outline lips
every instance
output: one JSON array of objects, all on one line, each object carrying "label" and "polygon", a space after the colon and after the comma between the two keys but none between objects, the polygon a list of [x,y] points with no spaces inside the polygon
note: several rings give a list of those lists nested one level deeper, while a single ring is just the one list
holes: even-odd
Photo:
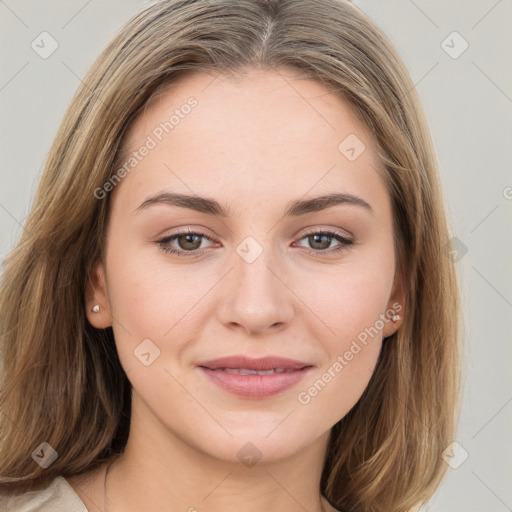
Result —
[{"label": "lips", "polygon": [[306,362],[273,356],[255,359],[244,356],[230,356],[223,358],[201,362],[197,366],[210,380],[222,389],[241,398],[262,399],[278,394],[298,383],[314,366]]},{"label": "lips", "polygon": [[216,370],[220,369],[249,370],[261,372],[273,370],[277,373],[281,373],[285,371],[299,370],[312,365],[307,362],[276,356],[268,356],[261,358],[251,358],[241,355],[234,355],[212,360],[200,362],[197,366],[208,368],[212,370]]},{"label": "lips", "polygon": [[270,375],[278,373],[284,373],[297,371],[292,369],[278,368],[266,370],[257,370],[245,368],[220,368],[216,369],[208,368],[214,371],[224,371],[228,373],[243,375]]}]

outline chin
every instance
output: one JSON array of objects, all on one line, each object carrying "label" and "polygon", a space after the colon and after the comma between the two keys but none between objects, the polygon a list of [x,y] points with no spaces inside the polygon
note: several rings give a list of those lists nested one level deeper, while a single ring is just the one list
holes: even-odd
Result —
[{"label": "chin", "polygon": [[[211,444],[204,447],[206,452],[215,458],[226,462],[238,464],[249,468],[255,465],[270,464],[284,460],[295,455],[315,440],[313,436],[308,439],[303,430],[296,436],[284,429],[278,433],[279,427],[272,432],[269,436],[266,428],[264,433],[256,429],[245,428],[242,433],[227,429],[233,434],[233,439],[212,439]],[[211,445],[216,446],[213,451]]]}]

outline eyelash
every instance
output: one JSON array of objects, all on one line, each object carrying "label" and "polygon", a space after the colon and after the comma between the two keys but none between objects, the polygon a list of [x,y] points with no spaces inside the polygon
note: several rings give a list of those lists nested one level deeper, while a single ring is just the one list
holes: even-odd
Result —
[{"label": "eyelash", "polygon": [[[156,241],[162,251],[166,253],[178,256],[183,256],[190,257],[197,256],[203,253],[206,249],[198,249],[191,251],[177,250],[170,247],[169,243],[174,240],[183,235],[191,234],[202,237],[207,240],[212,241],[212,239],[205,234],[188,229],[187,229],[165,237]],[[301,240],[312,235],[324,235],[341,243],[333,249],[319,250],[308,250],[308,254],[318,255],[325,254],[333,255],[332,254],[340,253],[345,250],[350,246],[354,245],[354,241],[341,234],[334,231],[324,230],[319,231],[311,231],[304,234],[300,239]]]}]

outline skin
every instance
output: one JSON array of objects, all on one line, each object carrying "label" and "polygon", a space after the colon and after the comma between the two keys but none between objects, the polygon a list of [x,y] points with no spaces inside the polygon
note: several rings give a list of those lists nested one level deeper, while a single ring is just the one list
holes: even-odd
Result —
[{"label": "skin", "polygon": [[[381,177],[373,139],[348,104],[315,80],[301,78],[295,69],[282,68],[278,71],[249,70],[242,79],[199,73],[182,78],[148,105],[132,126],[126,140],[129,151],[138,150],[153,130],[192,95],[199,103],[113,190],[105,259],[93,270],[87,290],[88,320],[99,329],[112,324],[120,359],[133,387],[132,414],[129,439],[123,456],[110,469],[107,483],[108,511],[171,510],[246,511],[278,510],[284,512],[334,510],[320,494],[320,478],[330,430],[357,403],[373,373],[384,337],[392,335],[401,323],[388,322],[307,405],[299,402],[298,394],[313,385],[351,345],[358,335],[396,302],[405,307],[400,275],[395,266],[391,202]],[[237,397],[213,385],[195,366],[199,361],[234,354],[257,356],[274,354],[315,364],[313,372],[297,385],[273,397],[257,400]],[[224,218],[162,203],[135,211],[146,198],[164,190],[213,198],[232,211]],[[359,205],[342,204],[296,217],[282,217],[289,202],[335,192],[349,193],[364,199],[373,208],[373,214]],[[68,481],[91,510],[102,510],[104,466]],[[168,243],[176,250],[204,249],[203,255],[183,257],[165,253],[156,241],[183,228],[208,235],[211,240],[199,237],[188,244],[184,237]],[[356,241],[339,253],[327,253],[341,244],[334,237],[316,241],[304,233],[331,229]],[[350,134],[356,134],[367,148],[352,162],[337,147]],[[249,264],[235,250],[248,235],[254,238],[263,250],[260,256]],[[160,350],[160,355],[147,367],[133,353],[144,339],[150,339]],[[261,459],[251,468],[241,463],[236,454],[249,441],[259,449]],[[101,304],[99,313],[89,311],[94,304]]]}]

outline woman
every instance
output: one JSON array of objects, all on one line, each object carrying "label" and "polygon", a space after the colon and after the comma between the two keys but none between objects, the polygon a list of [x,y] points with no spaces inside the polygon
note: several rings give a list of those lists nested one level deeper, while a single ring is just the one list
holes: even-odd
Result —
[{"label": "woman", "polygon": [[456,272],[445,251],[449,236],[435,156],[419,99],[404,65],[384,35],[357,8],[342,0],[164,0],[147,7],[124,27],[95,62],[70,105],[52,147],[22,238],[5,263],[0,298],[2,363],[0,461],[1,509],[119,511],[154,510],[411,511],[427,501],[441,482],[446,466],[440,455],[453,439],[458,414],[460,311]]}]

